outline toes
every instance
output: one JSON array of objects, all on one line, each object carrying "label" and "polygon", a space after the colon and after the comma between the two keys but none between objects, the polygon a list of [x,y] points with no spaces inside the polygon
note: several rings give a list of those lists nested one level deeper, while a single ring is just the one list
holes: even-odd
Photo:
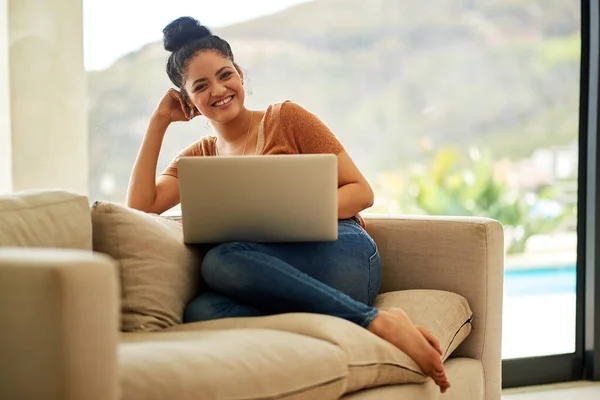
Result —
[{"label": "toes", "polygon": [[449,382],[447,382],[442,388],[442,393],[444,393],[449,389],[450,389],[451,386]]},{"label": "toes", "polygon": [[446,377],[440,386],[443,391],[444,392],[448,390],[451,386],[450,382],[449,382]]},{"label": "toes", "polygon": [[437,384],[442,383],[442,382],[447,380],[445,374],[441,373],[433,373],[431,377]]},{"label": "toes", "polygon": [[440,390],[441,393],[445,393],[450,387],[451,386],[449,382],[445,377],[444,379],[437,381],[434,382],[439,386]]},{"label": "toes", "polygon": [[432,361],[432,368],[434,373],[438,373],[443,374],[445,373],[445,369],[442,362],[440,357],[437,353],[433,353],[436,357],[437,355],[437,359],[434,358]]},{"label": "toes", "polygon": [[434,371],[431,376],[435,383],[435,384],[439,386],[441,393],[445,393],[450,387],[451,386],[449,381],[444,372],[439,373],[441,372]]}]

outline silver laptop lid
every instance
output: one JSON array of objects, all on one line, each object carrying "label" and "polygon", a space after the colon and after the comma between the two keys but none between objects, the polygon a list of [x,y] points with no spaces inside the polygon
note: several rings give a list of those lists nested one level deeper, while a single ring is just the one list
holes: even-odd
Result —
[{"label": "silver laptop lid", "polygon": [[178,163],[178,172],[185,243],[218,243],[230,241],[274,242],[327,241],[337,240],[337,156],[330,154],[314,155],[282,155],[203,157],[181,157]]}]

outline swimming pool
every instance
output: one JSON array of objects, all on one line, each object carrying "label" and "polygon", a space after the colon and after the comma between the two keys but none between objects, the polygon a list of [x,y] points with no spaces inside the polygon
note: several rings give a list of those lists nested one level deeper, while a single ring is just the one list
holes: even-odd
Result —
[{"label": "swimming pool", "polygon": [[538,268],[534,269],[518,269],[505,271],[504,276],[504,295],[508,297],[537,295],[560,294],[574,294],[576,291],[576,267],[573,265],[564,265],[562,266]]},{"label": "swimming pool", "polygon": [[570,353],[575,350],[576,314],[576,269],[574,265],[559,265],[530,269],[512,269],[505,271],[504,281],[502,357],[508,359]]}]

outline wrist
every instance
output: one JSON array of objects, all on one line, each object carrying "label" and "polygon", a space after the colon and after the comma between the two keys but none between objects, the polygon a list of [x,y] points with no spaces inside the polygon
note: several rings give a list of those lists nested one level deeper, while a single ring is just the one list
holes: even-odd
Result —
[{"label": "wrist", "polygon": [[155,130],[162,133],[163,134],[163,136],[171,122],[170,120],[157,114],[153,114],[150,119],[149,124],[149,130]]}]

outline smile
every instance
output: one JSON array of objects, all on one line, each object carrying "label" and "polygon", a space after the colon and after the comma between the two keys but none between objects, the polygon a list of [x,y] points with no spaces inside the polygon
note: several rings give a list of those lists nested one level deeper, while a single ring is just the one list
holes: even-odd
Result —
[{"label": "smile", "polygon": [[232,101],[234,96],[230,96],[220,101],[213,103],[212,107],[219,107],[227,104]]}]

